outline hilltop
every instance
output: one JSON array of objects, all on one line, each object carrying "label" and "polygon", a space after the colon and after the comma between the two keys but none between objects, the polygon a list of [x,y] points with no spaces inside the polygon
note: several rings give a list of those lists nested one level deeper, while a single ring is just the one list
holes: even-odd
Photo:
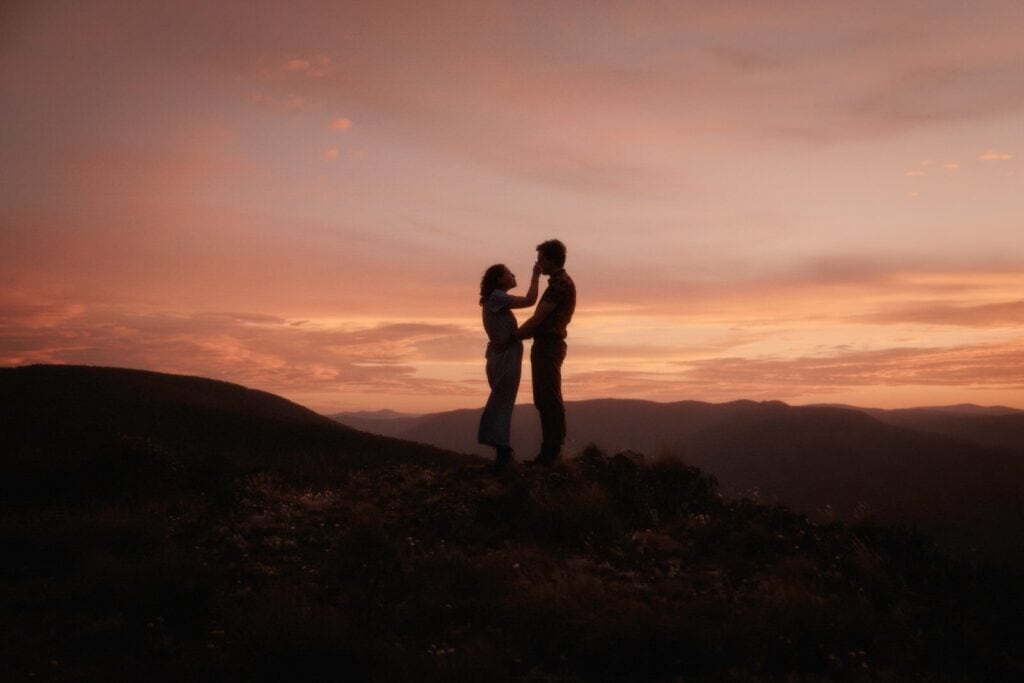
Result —
[{"label": "hilltop", "polygon": [[[1020,503],[1020,482],[1024,480],[1024,412],[959,406],[944,408],[885,411],[836,406],[792,406],[776,401],[738,401],[716,404],[693,401],[665,403],[637,400],[604,399],[566,403],[569,439],[576,449],[595,442],[612,451],[633,449],[655,456],[671,454],[716,476],[727,494],[750,496],[769,503],[778,501],[821,520],[871,514],[886,522],[911,525],[938,537],[947,547],[966,557],[1024,564],[1024,546],[1005,543],[1007,534],[1024,534],[1024,510]],[[465,452],[488,452],[473,442],[481,410],[462,410],[383,421],[345,414],[332,417],[356,428]],[[517,406],[513,419],[513,446],[527,458],[539,440],[539,426],[533,406]]]},{"label": "hilltop", "polygon": [[[949,560],[925,536],[867,521],[821,524],[786,509],[723,496],[713,476],[677,460],[584,448],[554,470],[520,467],[496,476],[470,457],[339,427],[277,397],[210,380],[97,368],[21,368],[0,371],[4,457],[20,466],[0,507],[0,528],[10,559],[0,571],[1,643],[6,668],[16,678],[75,680],[244,678],[250,680],[734,680],[849,679],[1014,680],[1023,675],[1020,575]],[[48,470],[66,482],[57,496],[45,486]],[[121,477],[121,486],[104,484],[105,476]]]}]

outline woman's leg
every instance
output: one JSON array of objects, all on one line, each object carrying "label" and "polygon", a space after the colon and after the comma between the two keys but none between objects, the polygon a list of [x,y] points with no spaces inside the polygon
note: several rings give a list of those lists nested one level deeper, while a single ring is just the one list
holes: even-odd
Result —
[{"label": "woman's leg", "polygon": [[487,374],[491,392],[481,418],[477,442],[508,450],[499,451],[499,459],[503,457],[511,458],[510,438],[511,420],[521,378],[522,347],[518,345],[488,357]]}]

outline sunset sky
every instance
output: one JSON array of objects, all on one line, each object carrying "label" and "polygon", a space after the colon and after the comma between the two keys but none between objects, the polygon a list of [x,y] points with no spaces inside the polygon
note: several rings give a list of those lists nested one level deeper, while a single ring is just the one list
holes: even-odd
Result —
[{"label": "sunset sky", "polygon": [[[606,397],[719,401],[742,398],[896,407],[967,402],[1024,407],[1024,9],[1021,0],[886,1],[432,2],[90,0],[86,2],[4,2],[0,19],[0,365],[67,363],[123,366],[214,377],[273,392],[323,412],[380,408],[419,412],[482,406],[487,394],[477,291],[484,268],[503,261],[517,274],[524,294],[537,243],[556,236],[566,242],[579,300],[564,371],[566,400]],[[519,401],[531,399],[527,371]]]}]

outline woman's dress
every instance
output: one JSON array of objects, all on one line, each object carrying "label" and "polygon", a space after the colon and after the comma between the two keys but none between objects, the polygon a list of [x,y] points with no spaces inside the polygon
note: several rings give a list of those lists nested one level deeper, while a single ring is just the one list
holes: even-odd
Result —
[{"label": "woman's dress", "polygon": [[484,302],[482,315],[484,328],[489,340],[486,352],[486,373],[491,392],[481,417],[478,434],[478,443],[496,447],[510,447],[511,418],[520,383],[523,352],[522,341],[514,340],[502,350],[497,350],[497,344],[509,338],[519,328],[516,319],[509,307],[512,296],[502,290],[494,290]]}]

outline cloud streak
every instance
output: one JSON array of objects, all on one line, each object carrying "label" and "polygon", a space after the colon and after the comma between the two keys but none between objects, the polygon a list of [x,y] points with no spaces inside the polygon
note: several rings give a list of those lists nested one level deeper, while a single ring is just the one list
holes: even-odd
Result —
[{"label": "cloud streak", "polygon": [[407,393],[429,396],[438,392],[466,397],[468,391],[461,382],[422,375],[418,363],[449,360],[482,353],[480,335],[457,326],[422,323],[383,324],[370,327],[340,326],[309,327],[309,323],[250,313],[210,313],[185,315],[129,313],[41,303],[5,308],[0,318],[0,364],[58,363],[138,367],[215,377],[293,396],[311,392],[369,392],[382,394]]},{"label": "cloud streak", "polygon": [[860,317],[859,320],[880,324],[897,324],[906,323],[944,325],[974,327],[1024,327],[1024,300],[974,305],[962,305],[935,303],[925,303],[914,306],[907,306]]},{"label": "cloud streak", "polygon": [[978,158],[983,161],[1007,161],[1013,158],[1013,155],[1008,153],[995,150],[990,150],[981,154]]},{"label": "cloud streak", "polygon": [[833,392],[849,386],[949,385],[984,386],[1018,389],[1024,388],[1024,339],[1018,339],[1011,343],[940,348],[896,348],[857,352],[821,357],[781,358],[776,359],[720,358],[687,363],[685,375],[685,382],[697,385],[706,384],[729,387],[730,391],[762,392],[766,389],[790,386],[803,391]]}]

